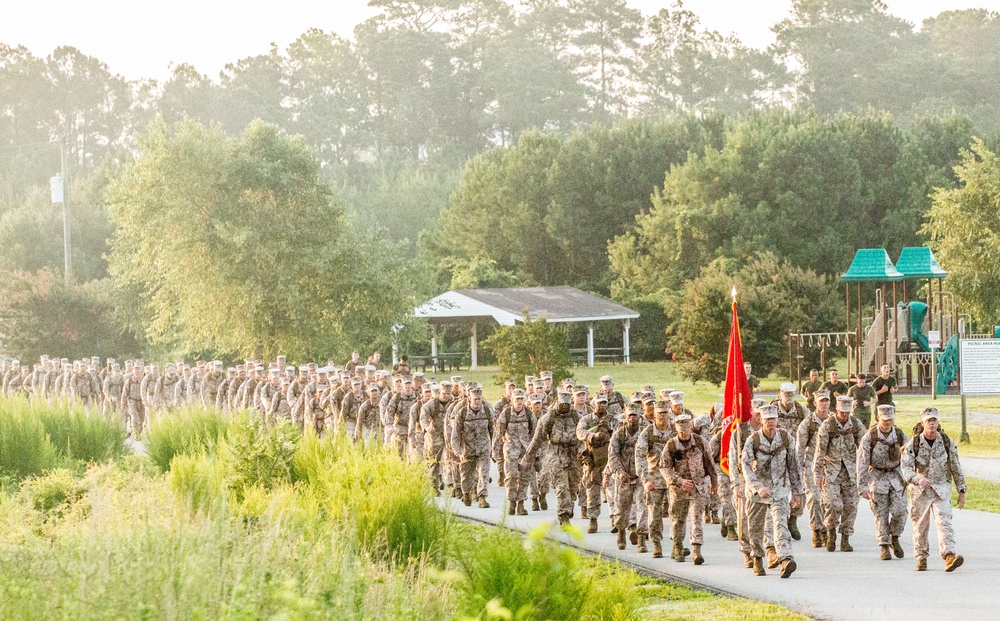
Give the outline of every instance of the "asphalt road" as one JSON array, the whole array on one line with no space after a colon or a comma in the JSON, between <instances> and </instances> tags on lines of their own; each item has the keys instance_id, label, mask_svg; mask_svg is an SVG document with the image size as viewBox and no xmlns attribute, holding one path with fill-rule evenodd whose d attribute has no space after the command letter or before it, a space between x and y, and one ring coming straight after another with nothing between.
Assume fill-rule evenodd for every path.
<instances>
[{"instance_id":1,"label":"asphalt road","mask_svg":"<svg viewBox=\"0 0 1000 621\"><path fill-rule=\"evenodd\" d=\"M625 551L619 551L607 517L607 505L603 505L598 534L585 534L582 543L560 533L567 543L671 580L723 593L778 603L818 619L875 621L882 620L917 621L925 619L1000 620L1000 600L997 589L1000 579L1000 514L954 509L957 551L965 557L964 565L952 573L945 573L936 546L936 535L931 531L931 555L927 572L916 573L912 551L911 526L908 522L903 538L906 559L881 562L875 535L874 519L866 501L861 498L853 541L854 553L831 552L810 547L808 526L799 518L804 539L793 546L798 569L789 579L779 579L778 570L769 570L766 577L756 577L742 566L742 557L735 542L721 539L717 525L706 525L703 552L707 564L695 567L689 560L682 564L668 558L652 559L651 553L639 554L631 544ZM442 498L440 504L461 517L492 524L504 523L509 527L526 532L543 523L556 524L554 493L548 493L549 510L522 516L505 516L504 489L492 483L488 499L492 508L465 507L460 501ZM585 532L588 522L577 513L573 523ZM495 463L492 470L494 482L497 478ZM669 539L664 547L669 554ZM670 530L665 519L665 532Z\"/></svg>"}]
</instances>

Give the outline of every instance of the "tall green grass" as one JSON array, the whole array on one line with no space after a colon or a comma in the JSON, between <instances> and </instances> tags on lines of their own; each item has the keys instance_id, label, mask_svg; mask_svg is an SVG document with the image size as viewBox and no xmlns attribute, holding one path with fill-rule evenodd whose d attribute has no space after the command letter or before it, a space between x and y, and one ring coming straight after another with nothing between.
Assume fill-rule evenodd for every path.
<instances>
[{"instance_id":1,"label":"tall green grass","mask_svg":"<svg viewBox=\"0 0 1000 621\"><path fill-rule=\"evenodd\" d=\"M56 465L58 457L57 452L41 420L35 416L25 398L7 399L0 398L0 476L18 481L26 477L40 474Z\"/></svg>"},{"instance_id":2,"label":"tall green grass","mask_svg":"<svg viewBox=\"0 0 1000 621\"><path fill-rule=\"evenodd\" d=\"M69 409L57 406L42 405L32 406L32 413L41 421L58 453L66 458L88 462L101 462L119 458L124 454L126 433L125 429L119 420L104 416L101 412L95 410L89 414L80 406Z\"/></svg>"},{"instance_id":3,"label":"tall green grass","mask_svg":"<svg viewBox=\"0 0 1000 621\"><path fill-rule=\"evenodd\" d=\"M214 451L220 440L226 437L228 419L217 410L200 407L189 407L166 413L151 422L145 437L146 452L161 472L168 472L171 461L178 454L197 454L203 451Z\"/></svg>"}]
</instances>

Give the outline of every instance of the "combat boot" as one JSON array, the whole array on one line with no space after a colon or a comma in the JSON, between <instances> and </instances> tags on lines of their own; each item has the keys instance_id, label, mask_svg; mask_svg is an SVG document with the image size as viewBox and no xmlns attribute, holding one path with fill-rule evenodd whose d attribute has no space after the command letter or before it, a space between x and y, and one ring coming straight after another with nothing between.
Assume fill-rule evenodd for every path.
<instances>
[{"instance_id":1,"label":"combat boot","mask_svg":"<svg viewBox=\"0 0 1000 621\"><path fill-rule=\"evenodd\" d=\"M826 548L828 552L836 552L836 530L828 530L826 536Z\"/></svg>"},{"instance_id":2,"label":"combat boot","mask_svg":"<svg viewBox=\"0 0 1000 621\"><path fill-rule=\"evenodd\" d=\"M916 571L927 571L927 562L925 558L917 559Z\"/></svg>"},{"instance_id":3,"label":"combat boot","mask_svg":"<svg viewBox=\"0 0 1000 621\"><path fill-rule=\"evenodd\" d=\"M692 544L692 557L694 565L700 565L704 564L705 560L701 553L701 544Z\"/></svg>"},{"instance_id":4,"label":"combat boot","mask_svg":"<svg viewBox=\"0 0 1000 621\"><path fill-rule=\"evenodd\" d=\"M538 497L534 497L533 499L532 497L532 510L533 512L537 512L540 510Z\"/></svg>"},{"instance_id":5,"label":"combat boot","mask_svg":"<svg viewBox=\"0 0 1000 621\"><path fill-rule=\"evenodd\" d=\"M504 479L505 478L501 476L499 479L498 486L502 488L505 487Z\"/></svg>"},{"instance_id":6,"label":"combat boot","mask_svg":"<svg viewBox=\"0 0 1000 621\"><path fill-rule=\"evenodd\" d=\"M790 577L791 574L796 570L797 566L793 559L786 559L781 563L782 568L781 570L780 577L784 579Z\"/></svg>"},{"instance_id":7,"label":"combat boot","mask_svg":"<svg viewBox=\"0 0 1000 621\"><path fill-rule=\"evenodd\" d=\"M517 506L517 515L521 516L525 516L529 514L528 513L524 505L524 501L518 501Z\"/></svg>"},{"instance_id":8,"label":"combat boot","mask_svg":"<svg viewBox=\"0 0 1000 621\"><path fill-rule=\"evenodd\" d=\"M488 502L487 501L485 496L481 496L479 497L478 506L480 508L489 508L490 506Z\"/></svg>"},{"instance_id":9,"label":"combat boot","mask_svg":"<svg viewBox=\"0 0 1000 621\"><path fill-rule=\"evenodd\" d=\"M797 517L791 515L788 519L787 525L792 539L797 541L801 539L801 535L797 525Z\"/></svg>"},{"instance_id":10,"label":"combat boot","mask_svg":"<svg viewBox=\"0 0 1000 621\"><path fill-rule=\"evenodd\" d=\"M735 526L730 526L728 534L727 539L731 541L738 541L738 534Z\"/></svg>"},{"instance_id":11,"label":"combat boot","mask_svg":"<svg viewBox=\"0 0 1000 621\"><path fill-rule=\"evenodd\" d=\"M466 492L462 494L462 501L465 506L471 506L472 502L472 500L471 493Z\"/></svg>"},{"instance_id":12,"label":"combat boot","mask_svg":"<svg viewBox=\"0 0 1000 621\"><path fill-rule=\"evenodd\" d=\"M772 569L776 568L780 562L774 547L767 547L766 552L768 561L767 568Z\"/></svg>"},{"instance_id":13,"label":"combat boot","mask_svg":"<svg viewBox=\"0 0 1000 621\"><path fill-rule=\"evenodd\" d=\"M613 534L617 534L619 531L617 524L617 519L616 521L613 517L612 520L612 527L610 531Z\"/></svg>"},{"instance_id":14,"label":"combat boot","mask_svg":"<svg viewBox=\"0 0 1000 621\"><path fill-rule=\"evenodd\" d=\"M840 547L841 551L846 552L852 552L853 548L849 541L849 535L842 533L841 536L841 540Z\"/></svg>"},{"instance_id":15,"label":"combat boot","mask_svg":"<svg viewBox=\"0 0 1000 621\"><path fill-rule=\"evenodd\" d=\"M517 505L516 501L511 500L509 503L508 515L512 516L517 514Z\"/></svg>"},{"instance_id":16,"label":"combat boot","mask_svg":"<svg viewBox=\"0 0 1000 621\"><path fill-rule=\"evenodd\" d=\"M812 548L818 548L822 547L824 543L820 535L819 531L814 530L812 534Z\"/></svg>"},{"instance_id":17,"label":"combat boot","mask_svg":"<svg viewBox=\"0 0 1000 621\"><path fill-rule=\"evenodd\" d=\"M459 499L464 499L463 494L460 489L456 487L457 488L453 488L452 495L454 498Z\"/></svg>"},{"instance_id":18,"label":"combat boot","mask_svg":"<svg viewBox=\"0 0 1000 621\"><path fill-rule=\"evenodd\" d=\"M719 524L722 522L721 521L718 510L715 510L711 512L712 521L710 522L713 524Z\"/></svg>"},{"instance_id":19,"label":"combat boot","mask_svg":"<svg viewBox=\"0 0 1000 621\"><path fill-rule=\"evenodd\" d=\"M539 505L542 511L543 510L547 510L548 508L546 497L544 494L539 497Z\"/></svg>"},{"instance_id":20,"label":"combat boot","mask_svg":"<svg viewBox=\"0 0 1000 621\"><path fill-rule=\"evenodd\" d=\"M568 516L560 514L557 517L559 525L562 526L568 525L570 523L570 519Z\"/></svg>"},{"instance_id":21,"label":"combat boot","mask_svg":"<svg viewBox=\"0 0 1000 621\"><path fill-rule=\"evenodd\" d=\"M647 551L646 540L646 536L642 534L639 534L638 537L637 551L640 553L646 553Z\"/></svg>"},{"instance_id":22,"label":"combat boot","mask_svg":"<svg viewBox=\"0 0 1000 621\"><path fill-rule=\"evenodd\" d=\"M661 541L653 541L653 553L652 558L662 558L663 554L662 553L662 545Z\"/></svg>"},{"instance_id":23,"label":"combat boot","mask_svg":"<svg viewBox=\"0 0 1000 621\"><path fill-rule=\"evenodd\" d=\"M728 526L725 524L723 524L720 529L720 533L721 537L726 538L728 534Z\"/></svg>"},{"instance_id":24,"label":"combat boot","mask_svg":"<svg viewBox=\"0 0 1000 621\"><path fill-rule=\"evenodd\" d=\"M682 547L678 545L674 545L671 553L671 557L677 562L684 562L685 558Z\"/></svg>"},{"instance_id":25,"label":"combat boot","mask_svg":"<svg viewBox=\"0 0 1000 621\"><path fill-rule=\"evenodd\" d=\"M765 576L766 574L764 567L763 561L761 557L753 557L753 572L755 576Z\"/></svg>"},{"instance_id":26,"label":"combat boot","mask_svg":"<svg viewBox=\"0 0 1000 621\"><path fill-rule=\"evenodd\" d=\"M744 560L744 567L750 569L754 567L753 558L749 552L743 552Z\"/></svg>"},{"instance_id":27,"label":"combat boot","mask_svg":"<svg viewBox=\"0 0 1000 621\"><path fill-rule=\"evenodd\" d=\"M892 554L889 545L880 545L880 560L887 561L892 559Z\"/></svg>"},{"instance_id":28,"label":"combat boot","mask_svg":"<svg viewBox=\"0 0 1000 621\"><path fill-rule=\"evenodd\" d=\"M619 530L617 534L617 545L619 550L626 550L626 534L624 530Z\"/></svg>"},{"instance_id":29,"label":"combat boot","mask_svg":"<svg viewBox=\"0 0 1000 621\"><path fill-rule=\"evenodd\" d=\"M964 559L961 555L957 555L953 553L948 553L945 557L945 572L952 572L963 564Z\"/></svg>"},{"instance_id":30,"label":"combat boot","mask_svg":"<svg viewBox=\"0 0 1000 621\"><path fill-rule=\"evenodd\" d=\"M900 544L898 536L892 536L892 549L894 554L896 558L904 558L904 550Z\"/></svg>"},{"instance_id":31,"label":"combat boot","mask_svg":"<svg viewBox=\"0 0 1000 621\"><path fill-rule=\"evenodd\" d=\"M629 537L630 542L634 545L637 545L639 536L634 526L630 528Z\"/></svg>"},{"instance_id":32,"label":"combat boot","mask_svg":"<svg viewBox=\"0 0 1000 621\"><path fill-rule=\"evenodd\" d=\"M589 526L587 531L589 534L598 533L598 523L597 518L590 518L589 522Z\"/></svg>"}]
</instances>

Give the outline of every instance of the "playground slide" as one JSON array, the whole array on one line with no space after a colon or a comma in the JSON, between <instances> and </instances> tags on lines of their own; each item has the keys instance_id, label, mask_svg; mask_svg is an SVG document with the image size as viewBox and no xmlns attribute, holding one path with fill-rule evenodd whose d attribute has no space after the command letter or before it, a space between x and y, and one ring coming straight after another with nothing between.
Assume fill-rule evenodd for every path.
<instances>
[{"instance_id":1,"label":"playground slide","mask_svg":"<svg viewBox=\"0 0 1000 621\"><path fill-rule=\"evenodd\" d=\"M927 304L919 301L911 301L909 305L910 324L909 328L911 341L916 344L917 350L921 352L930 352L928 339L922 330L922 325L927 314L928 310Z\"/></svg>"},{"instance_id":2,"label":"playground slide","mask_svg":"<svg viewBox=\"0 0 1000 621\"><path fill-rule=\"evenodd\" d=\"M949 340L943 351L937 357L936 393L940 395L946 394L948 386L957 377L959 362L958 358L959 354L959 340L957 335L953 335Z\"/></svg>"}]
</instances>

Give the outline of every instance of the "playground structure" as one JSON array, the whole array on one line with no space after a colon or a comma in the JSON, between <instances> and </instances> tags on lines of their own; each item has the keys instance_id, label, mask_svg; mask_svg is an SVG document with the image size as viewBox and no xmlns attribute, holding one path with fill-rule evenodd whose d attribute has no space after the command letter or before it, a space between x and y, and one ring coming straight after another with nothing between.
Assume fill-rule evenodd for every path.
<instances>
[{"instance_id":1,"label":"playground structure","mask_svg":"<svg viewBox=\"0 0 1000 621\"><path fill-rule=\"evenodd\" d=\"M901 389L920 391L928 389L941 394L957 379L959 338L992 338L989 334L978 335L965 333L971 324L970 317L962 313L953 294L943 289L943 281L947 274L928 247L907 247L894 265L885 249L858 249L848 270L840 277L845 287L845 331L824 333L789 332L789 377L795 377L794 359L802 360L801 349L820 347L824 379L826 375L826 350L831 347L846 347L847 376L856 373L877 374L882 364L888 364ZM874 304L867 306L863 303L864 287L874 286ZM926 298L915 300L909 297L926 280ZM802 384L800 362L797 375ZM929 337L933 334L937 337L932 344Z\"/></svg>"}]
</instances>

